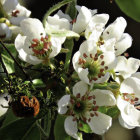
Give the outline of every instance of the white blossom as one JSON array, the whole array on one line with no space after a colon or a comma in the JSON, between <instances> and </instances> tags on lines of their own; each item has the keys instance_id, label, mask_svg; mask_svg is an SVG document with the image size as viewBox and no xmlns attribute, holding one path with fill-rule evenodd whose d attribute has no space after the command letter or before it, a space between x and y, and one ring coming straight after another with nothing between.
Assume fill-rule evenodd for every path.
<instances>
[{"instance_id":1,"label":"white blossom","mask_svg":"<svg viewBox=\"0 0 140 140\"><path fill-rule=\"evenodd\" d=\"M140 60L138 59L133 58L131 57L128 59L123 56L118 56L117 59L117 61L118 59L117 64L114 70L114 71L118 73L116 74L119 75L123 76L124 80L125 79L129 77L137 71L140 65Z\"/></svg>"},{"instance_id":2,"label":"white blossom","mask_svg":"<svg viewBox=\"0 0 140 140\"><path fill-rule=\"evenodd\" d=\"M0 97L0 117L6 113L8 109L7 107L10 105L8 104L10 100L10 96L6 93L5 94L1 94Z\"/></svg>"},{"instance_id":3,"label":"white blossom","mask_svg":"<svg viewBox=\"0 0 140 140\"><path fill-rule=\"evenodd\" d=\"M92 40L87 40L81 44L79 51L77 51L74 55L72 60L73 64L73 66L75 70L78 74L80 79L88 84L97 83L102 83L108 80L110 75L109 72L109 70L112 70L116 65L116 58L114 53L110 51L108 52L98 52L97 48L97 44Z\"/></svg>"},{"instance_id":4,"label":"white blossom","mask_svg":"<svg viewBox=\"0 0 140 140\"><path fill-rule=\"evenodd\" d=\"M19 54L19 58L20 58L24 61L34 65L44 62L53 57L54 57L60 52L62 43L65 41L65 37L53 37L46 35L45 30L42 24L38 19L29 18L23 20L20 25L23 35L20 34L16 37L15 42L15 46Z\"/></svg>"},{"instance_id":5,"label":"white blossom","mask_svg":"<svg viewBox=\"0 0 140 140\"><path fill-rule=\"evenodd\" d=\"M130 77L126 79L121 83L120 88L121 95L117 97L117 105L121 113L119 117L120 124L124 127L130 129L137 127L140 127L140 110L139 112L140 106L139 107L140 99L140 73L135 73Z\"/></svg>"},{"instance_id":6,"label":"white blossom","mask_svg":"<svg viewBox=\"0 0 140 140\"><path fill-rule=\"evenodd\" d=\"M125 19L123 17L119 17L111 24L105 29L104 29L107 22L109 18L110 17L106 14L98 14L94 16L93 16L92 20L91 20L86 29L85 33L85 37L92 40L96 41L99 45L100 49L102 49L104 51L115 51L116 56L120 55L126 51L127 49L131 47L132 43L132 38L128 33L124 33L124 31L126 27L127 24Z\"/></svg>"},{"instance_id":7,"label":"white blossom","mask_svg":"<svg viewBox=\"0 0 140 140\"><path fill-rule=\"evenodd\" d=\"M116 102L115 97L114 97L112 92L108 90L101 90L97 89L93 91L89 91L88 89L88 85L82 81L76 83L73 88L73 95L65 95L59 100L58 105L58 113L61 114L66 114L67 116L66 120L65 118L64 127L66 132L71 136L76 139L78 139L78 133L77 135L78 129L78 127L82 127L80 121L87 123L93 132L94 133L101 135L104 133L111 127L112 123L112 118L109 116L102 113L98 111L99 106L112 106L116 104Z\"/></svg>"},{"instance_id":8,"label":"white blossom","mask_svg":"<svg viewBox=\"0 0 140 140\"><path fill-rule=\"evenodd\" d=\"M24 7L19 4L18 0L3 0L2 2L1 0L3 7L3 8L8 15L10 17L8 17L10 21L13 25L15 25L19 26L21 21L24 19L29 17L31 13L32 12L28 10Z\"/></svg>"}]
</instances>

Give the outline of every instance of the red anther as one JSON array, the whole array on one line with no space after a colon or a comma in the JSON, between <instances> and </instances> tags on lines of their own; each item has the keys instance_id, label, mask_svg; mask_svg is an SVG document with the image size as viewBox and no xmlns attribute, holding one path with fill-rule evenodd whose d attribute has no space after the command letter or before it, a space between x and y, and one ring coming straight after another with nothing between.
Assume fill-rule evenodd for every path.
<instances>
[{"instance_id":1,"label":"red anther","mask_svg":"<svg viewBox=\"0 0 140 140\"><path fill-rule=\"evenodd\" d=\"M104 57L104 55L100 55L100 58L103 59Z\"/></svg>"},{"instance_id":2,"label":"red anther","mask_svg":"<svg viewBox=\"0 0 140 140\"><path fill-rule=\"evenodd\" d=\"M84 117L82 118L85 123L86 123L87 119Z\"/></svg>"},{"instance_id":3,"label":"red anther","mask_svg":"<svg viewBox=\"0 0 140 140\"><path fill-rule=\"evenodd\" d=\"M93 99L93 96L88 96L88 100L89 100Z\"/></svg>"},{"instance_id":4,"label":"red anther","mask_svg":"<svg viewBox=\"0 0 140 140\"><path fill-rule=\"evenodd\" d=\"M12 12L12 16L17 17L17 14L21 12L18 10L17 10Z\"/></svg>"},{"instance_id":5,"label":"red anther","mask_svg":"<svg viewBox=\"0 0 140 140\"><path fill-rule=\"evenodd\" d=\"M97 98L95 97L97 96L93 95L93 99Z\"/></svg>"},{"instance_id":6,"label":"red anther","mask_svg":"<svg viewBox=\"0 0 140 140\"><path fill-rule=\"evenodd\" d=\"M99 107L98 106L94 106L93 111L97 111Z\"/></svg>"},{"instance_id":7,"label":"red anther","mask_svg":"<svg viewBox=\"0 0 140 140\"><path fill-rule=\"evenodd\" d=\"M90 58L93 58L93 56L94 55L90 54Z\"/></svg>"},{"instance_id":8,"label":"red anther","mask_svg":"<svg viewBox=\"0 0 140 140\"><path fill-rule=\"evenodd\" d=\"M104 65L106 63L103 61L102 60L101 65Z\"/></svg>"},{"instance_id":9,"label":"red anther","mask_svg":"<svg viewBox=\"0 0 140 140\"><path fill-rule=\"evenodd\" d=\"M94 57L94 61L97 61L98 59L98 57Z\"/></svg>"},{"instance_id":10,"label":"red anther","mask_svg":"<svg viewBox=\"0 0 140 140\"><path fill-rule=\"evenodd\" d=\"M84 52L83 57L87 58L88 57L86 53L85 54Z\"/></svg>"},{"instance_id":11,"label":"red anther","mask_svg":"<svg viewBox=\"0 0 140 140\"><path fill-rule=\"evenodd\" d=\"M76 19L73 19L73 20L69 22L72 24L76 23Z\"/></svg>"},{"instance_id":12,"label":"red anther","mask_svg":"<svg viewBox=\"0 0 140 140\"><path fill-rule=\"evenodd\" d=\"M97 54L96 52L95 57L98 57L98 53Z\"/></svg>"},{"instance_id":13,"label":"red anther","mask_svg":"<svg viewBox=\"0 0 140 140\"><path fill-rule=\"evenodd\" d=\"M105 70L109 69L108 68L108 66L105 66Z\"/></svg>"},{"instance_id":14,"label":"red anther","mask_svg":"<svg viewBox=\"0 0 140 140\"><path fill-rule=\"evenodd\" d=\"M46 40L42 37L41 36L41 41L45 42L44 41Z\"/></svg>"},{"instance_id":15,"label":"red anther","mask_svg":"<svg viewBox=\"0 0 140 140\"><path fill-rule=\"evenodd\" d=\"M80 94L79 92L76 96L76 98L80 98Z\"/></svg>"},{"instance_id":16,"label":"red anther","mask_svg":"<svg viewBox=\"0 0 140 140\"><path fill-rule=\"evenodd\" d=\"M76 104L78 108L82 105L78 102L77 104Z\"/></svg>"},{"instance_id":17,"label":"red anther","mask_svg":"<svg viewBox=\"0 0 140 140\"><path fill-rule=\"evenodd\" d=\"M85 96L82 96L81 100L84 100L82 101L86 100Z\"/></svg>"},{"instance_id":18,"label":"red anther","mask_svg":"<svg viewBox=\"0 0 140 140\"><path fill-rule=\"evenodd\" d=\"M45 36L45 39L48 40L48 36Z\"/></svg>"},{"instance_id":19,"label":"red anther","mask_svg":"<svg viewBox=\"0 0 140 140\"><path fill-rule=\"evenodd\" d=\"M98 77L101 78L102 74L100 73L99 72Z\"/></svg>"},{"instance_id":20,"label":"red anther","mask_svg":"<svg viewBox=\"0 0 140 140\"><path fill-rule=\"evenodd\" d=\"M94 117L94 114L92 113L89 114L91 115L89 116Z\"/></svg>"},{"instance_id":21,"label":"red anther","mask_svg":"<svg viewBox=\"0 0 140 140\"><path fill-rule=\"evenodd\" d=\"M40 41L37 39L32 39L33 42L38 43Z\"/></svg>"},{"instance_id":22,"label":"red anther","mask_svg":"<svg viewBox=\"0 0 140 140\"><path fill-rule=\"evenodd\" d=\"M83 127L82 123L79 123L79 127Z\"/></svg>"},{"instance_id":23,"label":"red anther","mask_svg":"<svg viewBox=\"0 0 140 140\"><path fill-rule=\"evenodd\" d=\"M31 46L29 47L33 48L39 45L37 44L31 44Z\"/></svg>"},{"instance_id":24,"label":"red anther","mask_svg":"<svg viewBox=\"0 0 140 140\"><path fill-rule=\"evenodd\" d=\"M139 99L137 97L133 100L135 101L138 101Z\"/></svg>"},{"instance_id":25,"label":"red anther","mask_svg":"<svg viewBox=\"0 0 140 140\"><path fill-rule=\"evenodd\" d=\"M96 78L95 78L91 78L95 81L99 80Z\"/></svg>"},{"instance_id":26,"label":"red anther","mask_svg":"<svg viewBox=\"0 0 140 140\"><path fill-rule=\"evenodd\" d=\"M129 57L129 53L124 53L125 58L126 57Z\"/></svg>"},{"instance_id":27,"label":"red anther","mask_svg":"<svg viewBox=\"0 0 140 140\"><path fill-rule=\"evenodd\" d=\"M96 101L93 101L94 106L96 103Z\"/></svg>"},{"instance_id":28,"label":"red anther","mask_svg":"<svg viewBox=\"0 0 140 140\"><path fill-rule=\"evenodd\" d=\"M105 69L100 69L101 74L104 70Z\"/></svg>"},{"instance_id":29,"label":"red anther","mask_svg":"<svg viewBox=\"0 0 140 140\"><path fill-rule=\"evenodd\" d=\"M123 93L124 96L127 96L129 94L127 93Z\"/></svg>"},{"instance_id":30,"label":"red anther","mask_svg":"<svg viewBox=\"0 0 140 140\"><path fill-rule=\"evenodd\" d=\"M73 117L73 121L77 121L77 120L76 116L74 119Z\"/></svg>"},{"instance_id":31,"label":"red anther","mask_svg":"<svg viewBox=\"0 0 140 140\"><path fill-rule=\"evenodd\" d=\"M126 100L126 98L123 100L127 101L131 100L127 98Z\"/></svg>"},{"instance_id":32,"label":"red anther","mask_svg":"<svg viewBox=\"0 0 140 140\"><path fill-rule=\"evenodd\" d=\"M95 116L98 116L98 113L96 112L94 112Z\"/></svg>"},{"instance_id":33,"label":"red anther","mask_svg":"<svg viewBox=\"0 0 140 140\"><path fill-rule=\"evenodd\" d=\"M89 123L91 120L91 118L89 118L88 121Z\"/></svg>"},{"instance_id":34,"label":"red anther","mask_svg":"<svg viewBox=\"0 0 140 140\"><path fill-rule=\"evenodd\" d=\"M49 45L46 41L44 44L44 49L46 50L47 49L48 51Z\"/></svg>"},{"instance_id":35,"label":"red anther","mask_svg":"<svg viewBox=\"0 0 140 140\"><path fill-rule=\"evenodd\" d=\"M132 98L131 100L131 104L135 104L135 102Z\"/></svg>"},{"instance_id":36,"label":"red anther","mask_svg":"<svg viewBox=\"0 0 140 140\"><path fill-rule=\"evenodd\" d=\"M72 99L70 99L71 104L74 104L74 100Z\"/></svg>"}]
</instances>

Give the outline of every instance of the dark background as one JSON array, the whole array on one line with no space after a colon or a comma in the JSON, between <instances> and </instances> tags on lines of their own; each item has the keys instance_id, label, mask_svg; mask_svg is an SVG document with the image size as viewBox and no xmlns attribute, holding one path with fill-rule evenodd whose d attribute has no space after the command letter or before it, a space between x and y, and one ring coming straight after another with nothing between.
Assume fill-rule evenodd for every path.
<instances>
[{"instance_id":1,"label":"dark background","mask_svg":"<svg viewBox=\"0 0 140 140\"><path fill-rule=\"evenodd\" d=\"M113 3L110 3L110 0L78 0L78 5L83 5L91 9L98 9L98 13L107 13L111 16L110 17L108 24L114 21L117 17L122 16L126 19L127 23L127 26L125 32L129 33L132 37L133 38L133 42L132 46L127 52L129 53L130 57L140 58L140 23L137 22L127 16L122 12L121 11L116 4L114 0ZM125 129L121 127L117 121L116 119L113 123L113 125L109 131L106 135L106 140L140 140L140 130L139 128L131 130ZM32 11L32 17L38 18L38 19L42 20L43 16L48 9L55 4L61 0L20 0L25 3L27 8ZM92 139L94 140L94 138L90 137L91 138L87 137L88 138L84 138L84 140L86 139L90 140ZM64 10L65 8L66 7L61 8ZM139 134L139 138L138 136Z\"/></svg>"}]
</instances>

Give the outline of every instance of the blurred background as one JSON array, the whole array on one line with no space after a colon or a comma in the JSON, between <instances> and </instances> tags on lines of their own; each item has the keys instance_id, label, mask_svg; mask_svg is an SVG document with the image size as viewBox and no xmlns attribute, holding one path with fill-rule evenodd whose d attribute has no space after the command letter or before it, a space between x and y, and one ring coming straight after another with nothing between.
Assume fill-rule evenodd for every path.
<instances>
[{"instance_id":1,"label":"blurred background","mask_svg":"<svg viewBox=\"0 0 140 140\"><path fill-rule=\"evenodd\" d=\"M140 58L140 23L137 22L127 16L122 12L121 11L116 4L115 1L105 0L78 0L78 5L83 5L91 9L98 9L98 13L107 13L111 16L107 25L114 21L117 17L123 16L126 20L127 22L127 26L125 32L129 33L132 37L133 39L133 43L132 47L128 50L126 51L128 52L130 57ZM131 130L126 129L120 126L120 125L118 122L118 120L114 120L111 128L105 135L105 140L140 140L140 128L138 128ZM21 0L26 6L28 9L32 11L32 17L38 18L38 19L42 20L43 16L48 9L55 4L61 0ZM94 140L93 136L91 135L92 136L88 137L85 136L84 140ZM66 7L62 8L63 9Z\"/></svg>"}]
</instances>

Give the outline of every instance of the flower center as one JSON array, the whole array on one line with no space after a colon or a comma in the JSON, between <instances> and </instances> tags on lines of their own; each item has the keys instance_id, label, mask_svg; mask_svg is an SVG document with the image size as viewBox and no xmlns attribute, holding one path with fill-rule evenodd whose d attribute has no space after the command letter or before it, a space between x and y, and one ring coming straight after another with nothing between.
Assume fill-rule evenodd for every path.
<instances>
[{"instance_id":1,"label":"flower center","mask_svg":"<svg viewBox=\"0 0 140 140\"><path fill-rule=\"evenodd\" d=\"M44 37L40 37L42 38L40 40L36 39L33 39L31 44L32 45L28 47L31 48L34 53L33 55L39 58L40 59L44 59L48 58L50 54L52 51L51 47L51 43L48 36Z\"/></svg>"},{"instance_id":2,"label":"flower center","mask_svg":"<svg viewBox=\"0 0 140 140\"><path fill-rule=\"evenodd\" d=\"M80 120L84 121L84 122L92 120L91 119L91 117L98 116L98 113L96 111L98 110L98 106L96 104L95 95L92 95L92 96L88 93L87 93L81 97L81 96L79 92L76 96L75 98L75 96L71 96L70 103L71 104L67 107L69 108L68 114L73 116L74 117L73 121L80 121ZM90 117L87 118L87 114L89 113ZM92 114L91 112L92 110Z\"/></svg>"},{"instance_id":3,"label":"flower center","mask_svg":"<svg viewBox=\"0 0 140 140\"><path fill-rule=\"evenodd\" d=\"M12 11L12 12L11 16L16 17L17 17L20 12L19 10L16 10Z\"/></svg>"},{"instance_id":4,"label":"flower center","mask_svg":"<svg viewBox=\"0 0 140 140\"><path fill-rule=\"evenodd\" d=\"M83 55L83 58L79 58L79 63L77 64L81 65L81 67L85 69L88 68L89 74L88 73L88 77L91 83L93 79L95 81L97 80L103 76L104 76L108 68L107 66L103 66L105 65L105 61L102 59L104 59L104 55L96 53L94 57L91 53L89 57L85 52Z\"/></svg>"}]
</instances>

